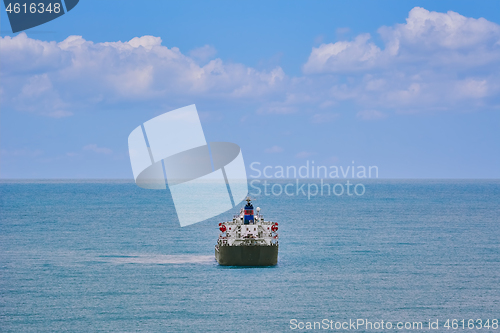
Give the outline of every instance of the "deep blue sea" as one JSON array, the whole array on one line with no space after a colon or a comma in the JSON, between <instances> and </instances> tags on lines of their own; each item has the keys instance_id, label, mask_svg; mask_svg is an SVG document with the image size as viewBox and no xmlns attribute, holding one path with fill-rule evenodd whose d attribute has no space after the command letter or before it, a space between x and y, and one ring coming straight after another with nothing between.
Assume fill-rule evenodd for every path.
<instances>
[{"instance_id":1,"label":"deep blue sea","mask_svg":"<svg viewBox=\"0 0 500 333\"><path fill-rule=\"evenodd\" d=\"M500 329L467 329L467 319L492 320L500 316L500 180L379 180L365 181L366 193L361 196L268 196L261 194L255 201L266 218L279 222L280 244L278 266L262 268L220 267L214 259L214 246L219 233L218 221L229 219L240 207L204 222L180 228L168 191L143 190L130 181L4 181L0 185L0 332L137 332L279 332L308 330L291 329L291 319L304 323L326 320L337 322L362 319L374 322L424 322L422 331L427 331L428 320L438 321L439 329L432 332L500 332ZM466 329L447 329L443 327L447 319L465 320ZM406 331L360 327L355 332Z\"/></svg>"}]
</instances>

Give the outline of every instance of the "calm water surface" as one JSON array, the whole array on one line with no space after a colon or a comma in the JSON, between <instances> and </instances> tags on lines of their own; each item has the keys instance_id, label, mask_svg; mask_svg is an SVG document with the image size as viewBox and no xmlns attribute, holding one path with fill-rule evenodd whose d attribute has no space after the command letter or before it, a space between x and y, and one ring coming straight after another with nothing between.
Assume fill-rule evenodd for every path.
<instances>
[{"instance_id":1,"label":"calm water surface","mask_svg":"<svg viewBox=\"0 0 500 333\"><path fill-rule=\"evenodd\" d=\"M127 332L137 331L154 332L274 332L290 331L290 320L307 321L365 319L376 321L423 321L454 319L500 318L500 181L438 181L379 181L365 182L366 192L363 196L316 196L309 200L304 196L259 196L255 202L266 218L280 222L280 242L279 265L271 268L230 268L218 266L213 255L220 220L230 218L239 208L198 224L180 228L168 191L142 190L130 182L112 181L4 181L0 183L0 332L106 331Z\"/></svg>"}]
</instances>

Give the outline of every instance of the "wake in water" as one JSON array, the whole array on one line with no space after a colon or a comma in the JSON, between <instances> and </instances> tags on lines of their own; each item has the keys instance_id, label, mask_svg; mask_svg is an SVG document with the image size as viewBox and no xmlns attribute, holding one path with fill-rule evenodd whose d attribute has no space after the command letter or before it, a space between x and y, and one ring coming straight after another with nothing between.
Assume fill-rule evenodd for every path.
<instances>
[{"instance_id":1,"label":"wake in water","mask_svg":"<svg viewBox=\"0 0 500 333\"><path fill-rule=\"evenodd\" d=\"M99 260L119 264L205 264L214 263L214 257L209 255L169 255L147 254L139 254L137 255L118 255L100 256Z\"/></svg>"}]
</instances>

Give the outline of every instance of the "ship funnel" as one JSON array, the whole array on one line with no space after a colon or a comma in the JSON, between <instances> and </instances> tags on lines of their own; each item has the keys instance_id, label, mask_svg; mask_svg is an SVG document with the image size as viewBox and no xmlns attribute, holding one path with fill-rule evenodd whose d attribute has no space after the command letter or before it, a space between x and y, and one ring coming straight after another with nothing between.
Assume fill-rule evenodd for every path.
<instances>
[{"instance_id":1,"label":"ship funnel","mask_svg":"<svg viewBox=\"0 0 500 333\"><path fill-rule=\"evenodd\" d=\"M247 197L247 203L245 207L244 208L244 224L253 224L254 222L254 212L253 210L254 208L250 201L249 197Z\"/></svg>"}]
</instances>

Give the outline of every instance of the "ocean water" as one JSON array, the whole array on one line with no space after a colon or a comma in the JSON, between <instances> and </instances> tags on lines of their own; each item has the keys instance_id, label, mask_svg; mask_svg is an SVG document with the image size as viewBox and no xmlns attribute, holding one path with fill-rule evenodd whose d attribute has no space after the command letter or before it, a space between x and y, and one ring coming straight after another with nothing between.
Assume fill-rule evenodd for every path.
<instances>
[{"instance_id":1,"label":"ocean water","mask_svg":"<svg viewBox=\"0 0 500 333\"><path fill-rule=\"evenodd\" d=\"M429 322L439 320L439 331L500 331L491 329L467 329L467 319L498 320L500 305L500 180L378 180L364 182L367 191L361 196L268 196L261 194L255 202L266 218L279 222L280 241L279 262L276 267L256 268L220 267L214 259L214 247L218 234L218 221L230 218L239 208L198 224L180 228L168 191L143 190L128 181L2 181L0 187L0 332L109 332L279 332L292 331L290 321L318 322L324 319L341 322L360 319L371 321L422 322L424 332ZM446 319L465 319L466 329L444 329ZM359 328L355 332L392 330Z\"/></svg>"}]
</instances>

